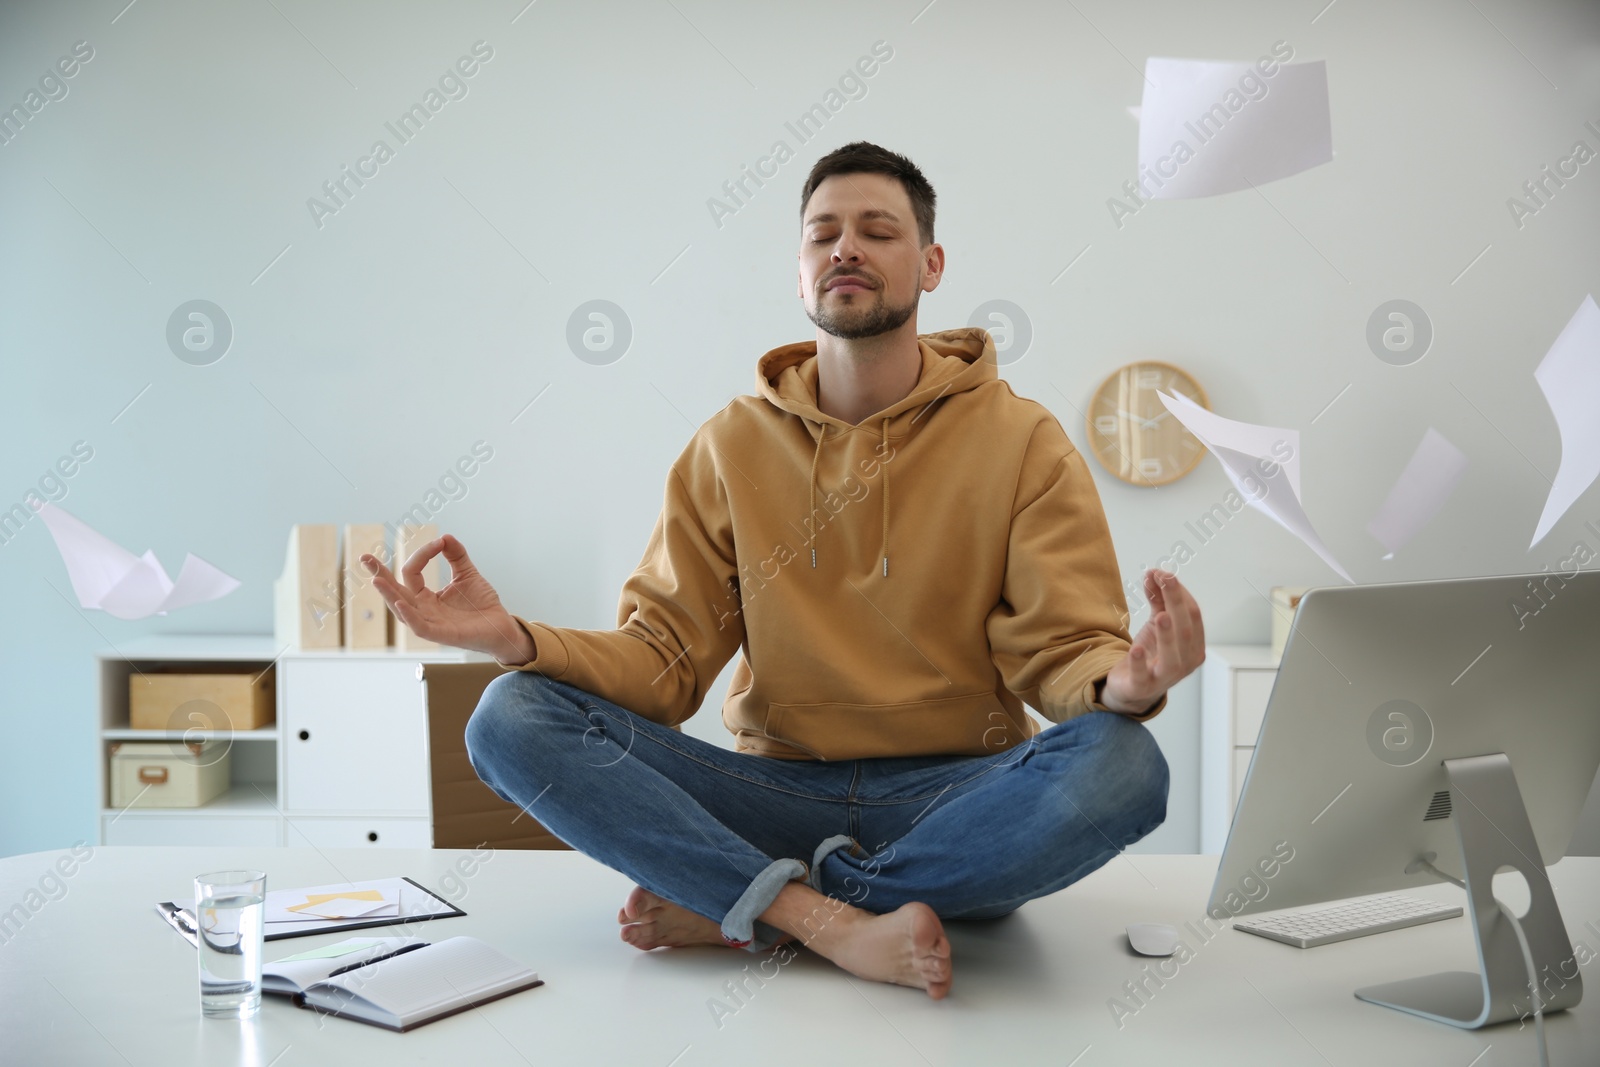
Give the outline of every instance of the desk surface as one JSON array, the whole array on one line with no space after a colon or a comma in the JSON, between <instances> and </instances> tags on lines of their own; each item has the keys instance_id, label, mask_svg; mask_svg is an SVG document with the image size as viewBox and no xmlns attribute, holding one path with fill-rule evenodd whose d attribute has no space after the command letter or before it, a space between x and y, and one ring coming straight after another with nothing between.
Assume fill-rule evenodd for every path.
<instances>
[{"instance_id":1,"label":"desk surface","mask_svg":"<svg viewBox=\"0 0 1600 1067\"><path fill-rule=\"evenodd\" d=\"M467 1063L476 1066L583 1063L683 1067L706 1064L819 1064L834 1058L885 1064L1228 1064L1477 1064L1536 1063L1531 1022L1466 1032L1356 1000L1356 986L1473 965L1472 939L1463 917L1303 951L1231 929L1186 939L1193 957L1146 980L1147 1000L1141 1007L1122 988L1155 962L1131 955L1122 930L1132 921L1200 922L1218 857L1124 854L1081 882L998 921L949 924L956 972L951 996L935 1003L917 991L856 980L807 951L761 972L757 955L716 947L640 952L619 941L614 916L630 885L623 877L576 853L494 851L451 895L468 915L411 927L431 940L464 933L482 938L538 971L548 984L402 1035L317 1014L268 996L257 1019L244 1023L203 1019L198 1012L195 952L153 909L155 901L186 897L194 873L242 865L266 870L270 889L405 874L437 890L465 851L101 846L49 898L31 895L62 851L0 859L0 911L40 906L0 930L0 1061L19 1064L248 1065ZM1549 870L1572 938L1600 952L1600 858L1569 857ZM1559 1067L1600 1061L1600 991L1592 990L1576 1010L1556 1014L1546 1024L1552 1063ZM266 943L269 961L349 935L327 934ZM1460 891L1441 884L1417 893L1459 903ZM747 992L734 1001L726 986L743 978ZM1600 969L1590 963L1583 977L1600 986ZM1135 1011L1113 1015L1113 997Z\"/></svg>"}]
</instances>

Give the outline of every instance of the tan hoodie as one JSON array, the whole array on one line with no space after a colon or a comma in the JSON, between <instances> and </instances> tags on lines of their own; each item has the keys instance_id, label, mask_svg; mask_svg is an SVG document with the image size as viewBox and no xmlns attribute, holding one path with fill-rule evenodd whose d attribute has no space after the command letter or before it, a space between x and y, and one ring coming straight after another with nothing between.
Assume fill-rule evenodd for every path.
<instances>
[{"instance_id":1,"label":"tan hoodie","mask_svg":"<svg viewBox=\"0 0 1600 1067\"><path fill-rule=\"evenodd\" d=\"M998 379L995 345L985 329L970 327L919 336L922 375L909 396L854 426L824 414L816 407L817 365L814 340L774 348L758 362L758 396L738 396L699 429L670 469L664 504L640 564L623 586L615 631L564 629L518 618L536 642L536 659L519 666L592 692L656 722L675 726L693 714L733 653L742 651L722 711L738 750L776 758L833 760L895 756L992 754L1043 729L1023 708L1024 701L1054 723L1105 707L1093 702L1094 686L1130 649L1126 603L1108 527L1091 473L1051 412ZM1166 696L1136 719L1143 721L1162 711Z\"/></svg>"}]
</instances>

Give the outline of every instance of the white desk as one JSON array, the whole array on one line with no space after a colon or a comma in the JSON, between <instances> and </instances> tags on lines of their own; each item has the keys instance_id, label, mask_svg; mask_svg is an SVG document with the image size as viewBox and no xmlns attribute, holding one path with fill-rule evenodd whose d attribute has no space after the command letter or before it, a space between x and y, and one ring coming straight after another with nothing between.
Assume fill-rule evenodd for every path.
<instances>
[{"instance_id":1,"label":"white desk","mask_svg":"<svg viewBox=\"0 0 1600 1067\"><path fill-rule=\"evenodd\" d=\"M619 941L614 916L630 885L623 877L574 852L493 853L455 898L468 916L414 925L423 936L478 935L540 972L547 985L401 1035L303 1010L271 996L251 1023L206 1020L198 1015L195 951L152 910L155 901L188 895L193 873L248 865L267 870L271 889L405 873L435 889L460 851L101 846L66 883L65 896L45 903L0 944L0 1063L13 1064L253 1065L464 1063L479 1066L580 1063L688 1067L706 1064L1079 1064L1265 1065L1300 1064L1524 1064L1536 1062L1531 1022L1466 1032L1358 1001L1356 986L1445 969L1471 969L1472 942L1462 918L1303 951L1226 928L1208 943L1190 942L1193 955L1119 1030L1107 1003L1150 962L1127 951L1123 929L1129 921L1200 922L1217 857L1124 855L1070 888L991 923L950 924L956 976L950 998L936 1003L917 991L856 980L803 951L718 1025L709 1006L744 969L760 957L719 947L641 953ZM1550 871L1572 937L1600 951L1600 858L1568 857ZM1564 1067L1600 1062L1600 965L1582 968L1591 990L1580 1006L1547 1021L1552 1064ZM0 910L21 902L63 851L0 859ZM266 943L269 960L341 938L327 934ZM1452 901L1460 892L1442 884L1417 892Z\"/></svg>"}]
</instances>

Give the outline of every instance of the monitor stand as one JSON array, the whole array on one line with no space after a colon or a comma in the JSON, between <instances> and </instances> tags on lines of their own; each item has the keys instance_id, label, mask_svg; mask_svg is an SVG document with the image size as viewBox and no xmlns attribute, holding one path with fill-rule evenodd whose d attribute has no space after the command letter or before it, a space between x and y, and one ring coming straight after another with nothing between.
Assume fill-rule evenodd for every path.
<instances>
[{"instance_id":1,"label":"monitor stand","mask_svg":"<svg viewBox=\"0 0 1600 1067\"><path fill-rule=\"evenodd\" d=\"M1357 998L1469 1030L1532 1015L1527 968L1516 933L1493 897L1492 878L1498 868L1509 865L1522 873L1530 889L1531 903L1527 914L1519 918L1531 952L1544 1014L1573 1007L1582 999L1582 985L1575 958L1511 765L1504 753L1443 760L1451 787L1451 817L1455 822L1463 863L1464 879L1481 972L1450 971L1356 989Z\"/></svg>"}]
</instances>

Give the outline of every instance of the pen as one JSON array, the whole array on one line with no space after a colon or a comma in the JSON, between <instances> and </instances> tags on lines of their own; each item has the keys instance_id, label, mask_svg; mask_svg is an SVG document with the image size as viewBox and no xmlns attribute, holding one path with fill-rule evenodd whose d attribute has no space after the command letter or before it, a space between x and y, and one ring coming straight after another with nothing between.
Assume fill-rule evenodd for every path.
<instances>
[{"instance_id":1,"label":"pen","mask_svg":"<svg viewBox=\"0 0 1600 1067\"><path fill-rule=\"evenodd\" d=\"M418 942L400 948L392 952L384 954L339 968L328 973L329 978L353 971L359 970L369 965L427 946L430 943Z\"/></svg>"},{"instance_id":2,"label":"pen","mask_svg":"<svg viewBox=\"0 0 1600 1067\"><path fill-rule=\"evenodd\" d=\"M162 903L157 905L158 912L184 937L198 948L197 931L185 911L170 903Z\"/></svg>"}]
</instances>

